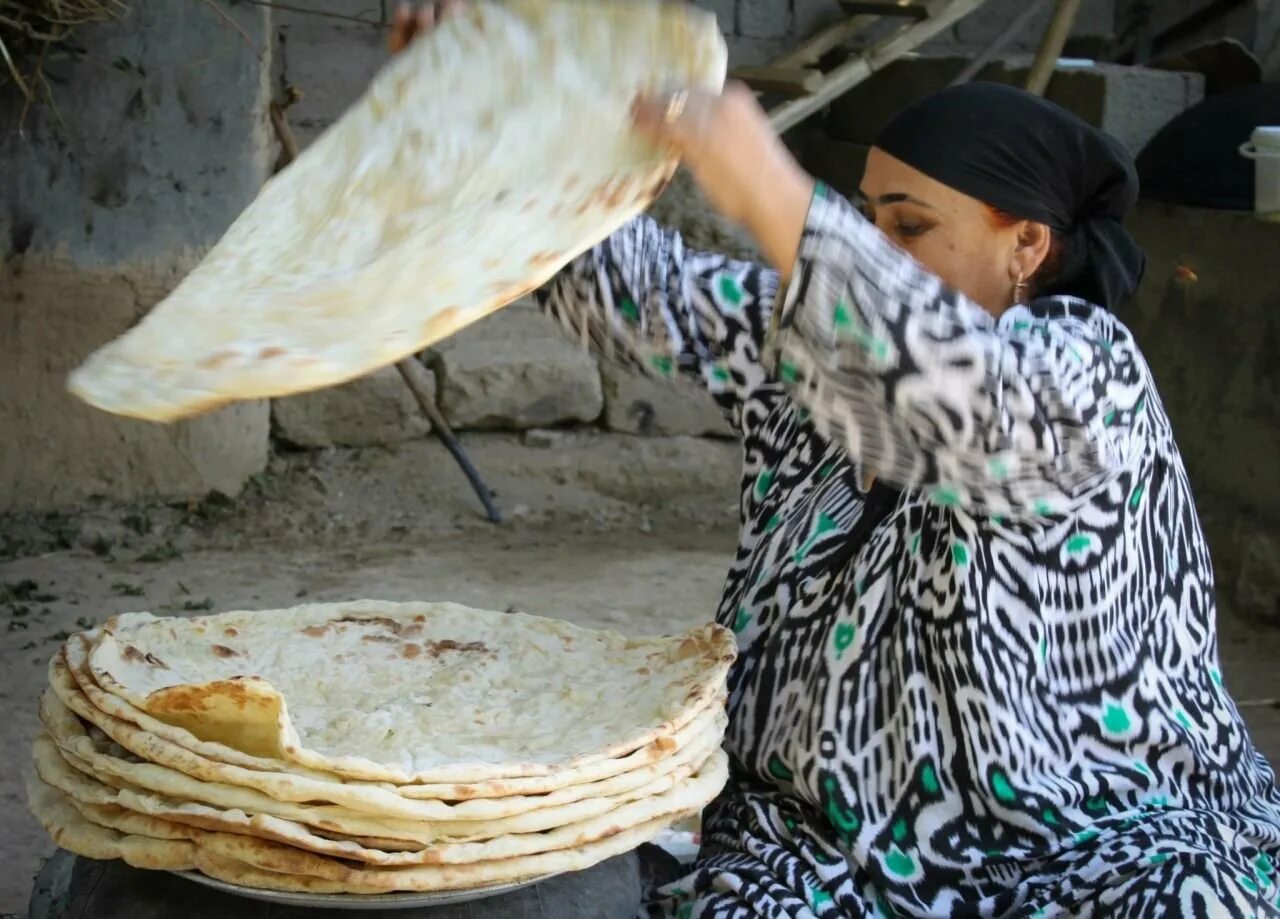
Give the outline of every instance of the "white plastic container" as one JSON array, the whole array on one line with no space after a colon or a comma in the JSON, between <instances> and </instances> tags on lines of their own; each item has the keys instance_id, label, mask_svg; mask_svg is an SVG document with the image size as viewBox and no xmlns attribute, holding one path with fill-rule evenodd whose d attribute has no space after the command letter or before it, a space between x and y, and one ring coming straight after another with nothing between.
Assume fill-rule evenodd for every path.
<instances>
[{"instance_id":1,"label":"white plastic container","mask_svg":"<svg viewBox=\"0 0 1280 919\"><path fill-rule=\"evenodd\" d=\"M1280 126L1263 126L1255 129L1250 140L1240 147L1240 154L1254 161L1256 183L1255 200L1255 211L1259 219L1280 222Z\"/></svg>"}]
</instances>

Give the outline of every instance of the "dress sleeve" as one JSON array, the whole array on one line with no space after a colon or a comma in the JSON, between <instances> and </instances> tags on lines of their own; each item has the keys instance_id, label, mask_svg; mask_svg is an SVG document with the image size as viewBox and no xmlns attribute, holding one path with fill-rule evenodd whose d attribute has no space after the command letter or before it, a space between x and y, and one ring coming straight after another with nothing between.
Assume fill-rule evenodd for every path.
<instances>
[{"instance_id":1,"label":"dress sleeve","mask_svg":"<svg viewBox=\"0 0 1280 919\"><path fill-rule=\"evenodd\" d=\"M573 261L535 295L540 305L563 325L570 335L606 358L616 360L647 375L663 378L687 377L702 383L737 429L742 430L744 404L766 376L761 361L762 346L778 287L777 273L752 263L686 249L679 233L661 227L651 219L641 217L630 222L601 243Z\"/></svg>"},{"instance_id":2,"label":"dress sleeve","mask_svg":"<svg viewBox=\"0 0 1280 919\"><path fill-rule=\"evenodd\" d=\"M842 198L820 184L812 202L791 283L779 315L776 348L778 374L823 433L846 444L847 450L888 482L903 488L923 488L934 502L987 514L1040 517L1066 512L1105 485L1138 456L1150 428L1143 411L1149 373L1128 332L1109 315L1080 301L1062 300L1009 309L1000 319L953 291L897 247Z\"/></svg>"}]
</instances>

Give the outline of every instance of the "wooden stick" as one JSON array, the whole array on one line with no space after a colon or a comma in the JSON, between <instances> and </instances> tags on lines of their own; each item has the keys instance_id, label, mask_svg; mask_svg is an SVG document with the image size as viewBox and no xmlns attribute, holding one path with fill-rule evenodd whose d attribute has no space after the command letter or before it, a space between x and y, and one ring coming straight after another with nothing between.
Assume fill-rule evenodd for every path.
<instances>
[{"instance_id":1,"label":"wooden stick","mask_svg":"<svg viewBox=\"0 0 1280 919\"><path fill-rule=\"evenodd\" d=\"M1026 86L1027 91L1043 97L1070 33L1081 4L1081 0L1058 0L1054 15L1047 29L1031 69Z\"/></svg>"},{"instance_id":2,"label":"wooden stick","mask_svg":"<svg viewBox=\"0 0 1280 919\"><path fill-rule=\"evenodd\" d=\"M489 520L496 524L501 524L503 519L493 500L492 493L485 484L452 430L434 403L426 379L426 371L414 356L397 362L396 367L404 381L431 422L436 433L462 469L484 507Z\"/></svg>"},{"instance_id":3,"label":"wooden stick","mask_svg":"<svg viewBox=\"0 0 1280 919\"><path fill-rule=\"evenodd\" d=\"M888 64L916 48L963 17L982 4L986 0L954 0L949 5L939 10L933 17L918 23L906 24L868 51L854 57L830 72L822 88L810 95L784 103L769 113L771 123L778 133L786 131L839 97Z\"/></svg>"},{"instance_id":4,"label":"wooden stick","mask_svg":"<svg viewBox=\"0 0 1280 919\"><path fill-rule=\"evenodd\" d=\"M503 519L493 500L492 493L485 484L452 430L435 404L426 379L426 372L416 355L399 360L395 366L420 407L431 423L434 430L461 468L483 506L489 520L496 524L502 523ZM270 117L285 154L285 167L298 157L299 150L296 140L287 122L285 110L301 98L301 94L291 86L283 101L269 106Z\"/></svg>"},{"instance_id":5,"label":"wooden stick","mask_svg":"<svg viewBox=\"0 0 1280 919\"><path fill-rule=\"evenodd\" d=\"M814 92L820 88L824 81L824 76L819 70L804 68L784 68L772 66L764 67L744 67L733 70L731 76L746 83L755 90L779 94L791 98L798 98Z\"/></svg>"}]
</instances>

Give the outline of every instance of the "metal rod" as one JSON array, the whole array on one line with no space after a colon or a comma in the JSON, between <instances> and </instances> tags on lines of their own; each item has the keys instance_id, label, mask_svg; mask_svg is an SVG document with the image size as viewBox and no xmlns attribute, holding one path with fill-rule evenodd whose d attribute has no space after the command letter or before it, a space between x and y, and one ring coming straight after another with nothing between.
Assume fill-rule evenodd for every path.
<instances>
[{"instance_id":1,"label":"metal rod","mask_svg":"<svg viewBox=\"0 0 1280 919\"><path fill-rule=\"evenodd\" d=\"M1026 89L1033 94L1043 96L1047 88L1070 33L1081 4L1082 0L1057 0L1057 5L1052 19L1046 31L1027 80Z\"/></svg>"},{"instance_id":2,"label":"metal rod","mask_svg":"<svg viewBox=\"0 0 1280 919\"><path fill-rule=\"evenodd\" d=\"M972 80L1015 38L1022 33L1049 0L1030 0L1021 13L1008 23L1005 29L991 41L953 81L952 86L962 85Z\"/></svg>"}]
</instances>

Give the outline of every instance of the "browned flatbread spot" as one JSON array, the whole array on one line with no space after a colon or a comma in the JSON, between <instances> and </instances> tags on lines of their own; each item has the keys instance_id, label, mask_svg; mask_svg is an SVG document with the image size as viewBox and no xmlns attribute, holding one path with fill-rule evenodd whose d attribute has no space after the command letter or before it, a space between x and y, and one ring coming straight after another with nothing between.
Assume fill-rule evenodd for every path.
<instances>
[{"instance_id":1,"label":"browned flatbread spot","mask_svg":"<svg viewBox=\"0 0 1280 919\"><path fill-rule=\"evenodd\" d=\"M329 625L314 625L303 628L301 631L305 634L311 637L321 637L326 634Z\"/></svg>"},{"instance_id":2,"label":"browned flatbread spot","mask_svg":"<svg viewBox=\"0 0 1280 919\"><path fill-rule=\"evenodd\" d=\"M224 634L228 637L235 637L239 634L238 630L233 627L229 627L224 630Z\"/></svg>"},{"instance_id":3,"label":"browned flatbread spot","mask_svg":"<svg viewBox=\"0 0 1280 919\"><path fill-rule=\"evenodd\" d=\"M236 357L236 352L223 350L215 353L197 364L198 368L212 370L217 369L230 360Z\"/></svg>"},{"instance_id":4,"label":"browned flatbread spot","mask_svg":"<svg viewBox=\"0 0 1280 919\"><path fill-rule=\"evenodd\" d=\"M214 654L222 658L228 658L240 656L240 653L229 647L216 644L211 647Z\"/></svg>"},{"instance_id":5,"label":"browned flatbread spot","mask_svg":"<svg viewBox=\"0 0 1280 919\"><path fill-rule=\"evenodd\" d=\"M529 263L531 267L540 268L553 263L560 257L560 253L549 251L541 251L531 256Z\"/></svg>"},{"instance_id":6,"label":"browned flatbread spot","mask_svg":"<svg viewBox=\"0 0 1280 919\"><path fill-rule=\"evenodd\" d=\"M261 349L257 355L259 359L269 359L283 355L287 352L284 348L276 346L272 346Z\"/></svg>"},{"instance_id":7,"label":"browned flatbread spot","mask_svg":"<svg viewBox=\"0 0 1280 919\"><path fill-rule=\"evenodd\" d=\"M422 649L419 645L411 643L403 646L401 653L402 656L407 659L414 659L420 656Z\"/></svg>"}]
</instances>

